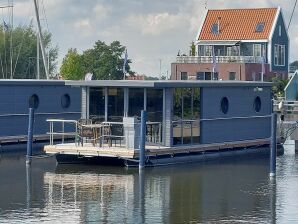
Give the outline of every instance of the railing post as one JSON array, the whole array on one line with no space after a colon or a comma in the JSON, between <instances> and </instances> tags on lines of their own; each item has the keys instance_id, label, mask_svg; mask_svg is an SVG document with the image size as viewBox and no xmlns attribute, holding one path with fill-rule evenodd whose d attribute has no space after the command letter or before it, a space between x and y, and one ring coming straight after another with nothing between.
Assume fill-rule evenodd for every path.
<instances>
[{"instance_id":1,"label":"railing post","mask_svg":"<svg viewBox=\"0 0 298 224\"><path fill-rule=\"evenodd\" d=\"M141 112L141 123L140 140L139 158L139 169L143 169L145 166L145 148L146 130L146 122L147 112L143 110Z\"/></svg>"}]
</instances>

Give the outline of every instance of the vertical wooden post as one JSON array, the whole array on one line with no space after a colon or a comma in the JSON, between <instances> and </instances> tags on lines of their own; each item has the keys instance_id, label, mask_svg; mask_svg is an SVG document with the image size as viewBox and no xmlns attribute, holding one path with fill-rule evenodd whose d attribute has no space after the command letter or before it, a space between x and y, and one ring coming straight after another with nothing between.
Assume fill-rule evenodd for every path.
<instances>
[{"instance_id":1,"label":"vertical wooden post","mask_svg":"<svg viewBox=\"0 0 298 224\"><path fill-rule=\"evenodd\" d=\"M140 140L139 158L139 169L141 169L145 167L145 148L146 132L146 128L147 112L143 110L141 112L141 123Z\"/></svg>"},{"instance_id":2,"label":"vertical wooden post","mask_svg":"<svg viewBox=\"0 0 298 224\"><path fill-rule=\"evenodd\" d=\"M270 177L274 177L276 173L276 140L276 136L277 118L277 114L275 113L273 113L271 117L271 134L270 151Z\"/></svg>"},{"instance_id":3,"label":"vertical wooden post","mask_svg":"<svg viewBox=\"0 0 298 224\"><path fill-rule=\"evenodd\" d=\"M34 116L34 110L33 108L29 108L29 117L28 132L27 147L26 164L29 165L31 164L32 149L33 135Z\"/></svg>"}]
</instances>

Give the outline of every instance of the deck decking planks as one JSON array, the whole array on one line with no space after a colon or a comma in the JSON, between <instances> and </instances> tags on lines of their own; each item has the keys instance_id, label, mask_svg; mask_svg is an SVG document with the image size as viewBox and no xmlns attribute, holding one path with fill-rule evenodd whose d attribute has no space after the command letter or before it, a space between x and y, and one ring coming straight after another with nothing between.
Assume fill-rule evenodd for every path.
<instances>
[{"instance_id":1,"label":"deck decking planks","mask_svg":"<svg viewBox=\"0 0 298 224\"><path fill-rule=\"evenodd\" d=\"M184 145L180 146L168 147L152 145L146 145L146 156L152 156L171 155L198 152L219 151L227 149L240 148L240 147L245 148L254 146L270 144L270 139L256 139L254 140L248 140L231 142L217 143L210 144ZM91 144L85 144L84 147L80 146L77 146L73 143L66 144L48 145L44 147L44 151L49 154L56 154L56 153L73 155L92 156L111 157L134 158L138 158L139 154L139 150L126 149L125 147L106 147L102 148L94 146Z\"/></svg>"}]
</instances>

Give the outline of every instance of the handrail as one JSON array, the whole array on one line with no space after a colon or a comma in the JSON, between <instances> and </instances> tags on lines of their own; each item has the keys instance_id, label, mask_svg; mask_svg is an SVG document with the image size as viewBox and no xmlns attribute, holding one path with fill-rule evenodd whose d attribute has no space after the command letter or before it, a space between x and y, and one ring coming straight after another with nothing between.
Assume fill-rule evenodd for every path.
<instances>
[{"instance_id":1,"label":"handrail","mask_svg":"<svg viewBox=\"0 0 298 224\"><path fill-rule=\"evenodd\" d=\"M50 123L50 132L48 132L46 133L50 135L50 145L53 145L54 137L54 135L58 135L62 137L62 143L64 143L64 136L68 135L69 136L76 136L77 132L77 121L75 120L56 119L47 119L46 121ZM74 124L75 126L75 133L71 132L65 132L65 123ZM61 132L54 132L54 123L62 123Z\"/></svg>"}]
</instances>

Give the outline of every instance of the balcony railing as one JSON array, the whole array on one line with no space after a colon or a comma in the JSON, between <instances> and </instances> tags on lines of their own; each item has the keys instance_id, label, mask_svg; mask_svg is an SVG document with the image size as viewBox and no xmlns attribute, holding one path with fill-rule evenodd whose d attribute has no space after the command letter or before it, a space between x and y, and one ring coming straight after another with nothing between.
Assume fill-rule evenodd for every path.
<instances>
[{"instance_id":1,"label":"balcony railing","mask_svg":"<svg viewBox=\"0 0 298 224\"><path fill-rule=\"evenodd\" d=\"M262 57L248 56L216 56L216 62L219 63L262 63ZM179 63L213 63L213 57L211 56L177 56L176 62Z\"/></svg>"}]
</instances>

